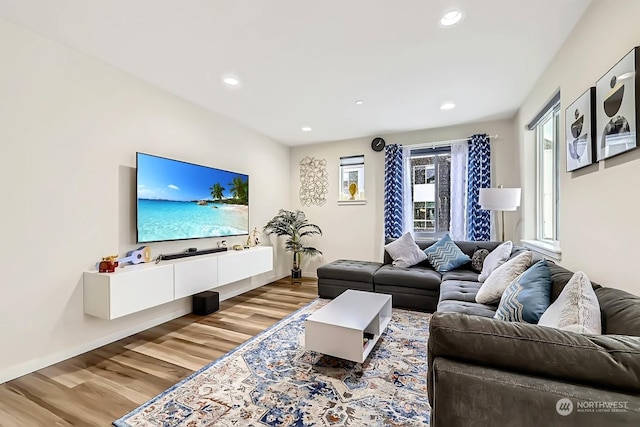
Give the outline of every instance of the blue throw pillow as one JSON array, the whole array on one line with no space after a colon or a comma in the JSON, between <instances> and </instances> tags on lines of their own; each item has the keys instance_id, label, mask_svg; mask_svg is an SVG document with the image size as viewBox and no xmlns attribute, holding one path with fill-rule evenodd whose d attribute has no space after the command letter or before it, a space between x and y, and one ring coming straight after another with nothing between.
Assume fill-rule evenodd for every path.
<instances>
[{"instance_id":1,"label":"blue throw pillow","mask_svg":"<svg viewBox=\"0 0 640 427\"><path fill-rule=\"evenodd\" d=\"M470 257L460 250L458 246L453 242L448 234L424 251L428 260L439 273L444 273L463 265L471 261Z\"/></svg>"},{"instance_id":2,"label":"blue throw pillow","mask_svg":"<svg viewBox=\"0 0 640 427\"><path fill-rule=\"evenodd\" d=\"M546 260L541 260L535 264L511 282L503 294L494 318L507 321L525 322L537 324L542 315L550 305L551 289L552 286L550 270Z\"/></svg>"}]
</instances>

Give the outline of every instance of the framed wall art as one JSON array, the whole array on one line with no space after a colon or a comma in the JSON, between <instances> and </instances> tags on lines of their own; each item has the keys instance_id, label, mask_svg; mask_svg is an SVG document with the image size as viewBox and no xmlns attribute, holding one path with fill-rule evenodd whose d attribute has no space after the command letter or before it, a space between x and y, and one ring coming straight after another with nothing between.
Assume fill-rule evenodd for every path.
<instances>
[{"instance_id":1,"label":"framed wall art","mask_svg":"<svg viewBox=\"0 0 640 427\"><path fill-rule=\"evenodd\" d=\"M640 47L635 47L626 55L602 77L596 82L596 129L597 157L598 161L603 160L638 147L637 133L638 113L637 104L640 97L639 91L640 87L636 71L640 57Z\"/></svg>"},{"instance_id":2,"label":"framed wall art","mask_svg":"<svg viewBox=\"0 0 640 427\"><path fill-rule=\"evenodd\" d=\"M565 112L566 144L566 171L570 172L592 164L595 160L596 140L595 99L595 87L591 87L566 108Z\"/></svg>"}]
</instances>

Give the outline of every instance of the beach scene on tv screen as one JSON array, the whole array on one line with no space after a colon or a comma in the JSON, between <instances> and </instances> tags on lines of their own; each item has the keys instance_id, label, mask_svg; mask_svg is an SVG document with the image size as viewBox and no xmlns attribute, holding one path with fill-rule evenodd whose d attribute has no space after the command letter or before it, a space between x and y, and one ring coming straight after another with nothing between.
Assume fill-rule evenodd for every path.
<instances>
[{"instance_id":1,"label":"beach scene on tv screen","mask_svg":"<svg viewBox=\"0 0 640 427\"><path fill-rule=\"evenodd\" d=\"M138 153L137 188L137 216L138 242L147 242L228 236L248 234L248 175L241 174L149 155Z\"/></svg>"}]
</instances>

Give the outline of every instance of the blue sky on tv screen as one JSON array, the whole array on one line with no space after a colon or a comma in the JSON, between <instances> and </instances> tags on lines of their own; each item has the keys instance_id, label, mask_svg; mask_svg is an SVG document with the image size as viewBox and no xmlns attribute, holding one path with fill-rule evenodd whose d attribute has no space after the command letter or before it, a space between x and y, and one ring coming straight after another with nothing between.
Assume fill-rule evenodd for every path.
<instances>
[{"instance_id":1,"label":"blue sky on tv screen","mask_svg":"<svg viewBox=\"0 0 640 427\"><path fill-rule=\"evenodd\" d=\"M154 156L138 153L137 164L137 189L138 199L185 201L208 199L212 198L210 189L215 183L219 183L224 189L223 196L228 199L232 196L230 191L233 178L240 176L245 183L249 180L247 175L217 169Z\"/></svg>"}]
</instances>

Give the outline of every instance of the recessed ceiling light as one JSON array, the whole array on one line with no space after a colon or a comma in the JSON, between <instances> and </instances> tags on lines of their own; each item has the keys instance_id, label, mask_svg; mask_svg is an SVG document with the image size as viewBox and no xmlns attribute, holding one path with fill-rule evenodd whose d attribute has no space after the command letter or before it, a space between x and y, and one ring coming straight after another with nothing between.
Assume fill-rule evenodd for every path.
<instances>
[{"instance_id":1,"label":"recessed ceiling light","mask_svg":"<svg viewBox=\"0 0 640 427\"><path fill-rule=\"evenodd\" d=\"M356 103L354 104L359 105L361 105L365 102L362 100L358 100L354 102Z\"/></svg>"},{"instance_id":2,"label":"recessed ceiling light","mask_svg":"<svg viewBox=\"0 0 640 427\"><path fill-rule=\"evenodd\" d=\"M440 109L445 110L449 110L454 108L455 106L455 104L450 102L449 102L442 104L440 107Z\"/></svg>"},{"instance_id":3,"label":"recessed ceiling light","mask_svg":"<svg viewBox=\"0 0 640 427\"><path fill-rule=\"evenodd\" d=\"M312 128L308 126L305 126L300 129L304 132L308 132L312 131Z\"/></svg>"},{"instance_id":4,"label":"recessed ceiling light","mask_svg":"<svg viewBox=\"0 0 640 427\"><path fill-rule=\"evenodd\" d=\"M228 85L234 87L239 85L240 83L239 79L237 77L229 75L225 76L223 76L223 82Z\"/></svg>"},{"instance_id":5,"label":"recessed ceiling light","mask_svg":"<svg viewBox=\"0 0 640 427\"><path fill-rule=\"evenodd\" d=\"M463 11L455 9L447 12L441 17L440 21L440 25L444 27L449 27L454 25L458 23L463 19L464 15Z\"/></svg>"}]
</instances>

